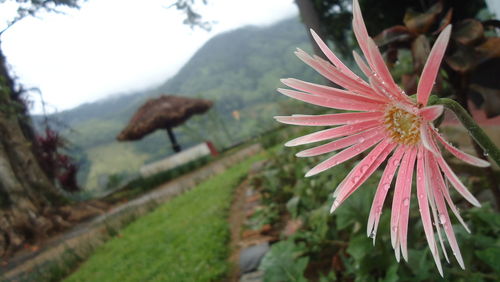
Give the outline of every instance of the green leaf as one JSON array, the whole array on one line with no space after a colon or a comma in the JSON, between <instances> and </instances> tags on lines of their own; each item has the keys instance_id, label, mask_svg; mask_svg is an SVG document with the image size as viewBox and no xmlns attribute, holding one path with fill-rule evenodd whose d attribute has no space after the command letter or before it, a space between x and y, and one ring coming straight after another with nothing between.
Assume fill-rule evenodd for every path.
<instances>
[{"instance_id":1,"label":"green leaf","mask_svg":"<svg viewBox=\"0 0 500 282\"><path fill-rule=\"evenodd\" d=\"M387 282L395 282L399 281L398 271L399 267L399 264L392 264L387 271L386 275L382 281Z\"/></svg>"},{"instance_id":2,"label":"green leaf","mask_svg":"<svg viewBox=\"0 0 500 282\"><path fill-rule=\"evenodd\" d=\"M352 238L349 243L349 247L347 248L347 252L353 257L355 261L359 261L365 257L369 252L373 251L373 245L372 240L368 238L363 234L362 234Z\"/></svg>"},{"instance_id":3,"label":"green leaf","mask_svg":"<svg viewBox=\"0 0 500 282\"><path fill-rule=\"evenodd\" d=\"M484 262L489 265L492 269L498 273L500 273L500 263L499 265L500 259L500 247L496 246L495 247L491 247L484 250L478 251L475 252L478 257Z\"/></svg>"},{"instance_id":4,"label":"green leaf","mask_svg":"<svg viewBox=\"0 0 500 282\"><path fill-rule=\"evenodd\" d=\"M286 205L287 209L291 214L293 218L296 218L298 214L298 206L300 201L300 197L298 196L294 196L288 201Z\"/></svg>"},{"instance_id":5,"label":"green leaf","mask_svg":"<svg viewBox=\"0 0 500 282\"><path fill-rule=\"evenodd\" d=\"M332 272L329 272L325 277L322 273L319 280L319 282L330 282L337 281L337 278L335 272L331 271Z\"/></svg>"},{"instance_id":6,"label":"green leaf","mask_svg":"<svg viewBox=\"0 0 500 282\"><path fill-rule=\"evenodd\" d=\"M296 244L291 240L285 240L287 241L282 241L273 245L271 249L264 257L259 268L260 270L264 271L264 281L307 281L303 274L309 262L309 257L299 257L304 251L306 247L302 244Z\"/></svg>"}]
</instances>

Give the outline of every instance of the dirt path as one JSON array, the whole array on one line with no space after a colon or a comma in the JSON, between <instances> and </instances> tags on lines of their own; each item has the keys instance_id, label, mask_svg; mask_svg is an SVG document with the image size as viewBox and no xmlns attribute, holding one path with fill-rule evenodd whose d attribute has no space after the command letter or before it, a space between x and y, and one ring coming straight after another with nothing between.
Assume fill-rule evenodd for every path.
<instances>
[{"instance_id":1,"label":"dirt path","mask_svg":"<svg viewBox=\"0 0 500 282\"><path fill-rule=\"evenodd\" d=\"M243 226L245 219L245 202L247 190L249 182L249 177L239 185L234 193L234 199L230 210L229 225L230 225L231 239L230 247L231 253L229 260L231 264L231 270L228 276L228 281L238 281L239 273L239 262L240 248L239 243L241 239L241 234Z\"/></svg>"},{"instance_id":2,"label":"dirt path","mask_svg":"<svg viewBox=\"0 0 500 282\"><path fill-rule=\"evenodd\" d=\"M254 246L264 243L269 243L278 239L277 235L272 233L271 227L265 224L261 229L253 230L248 230L247 223L252 214L257 210L260 205L261 194L252 186L252 177L261 171L265 164L265 160L253 164L248 176L235 190L228 221L230 226L231 237L230 248L230 254L229 261L231 265L231 269L228 274L227 281L234 282L241 281L242 277L240 266L240 257L245 249ZM261 281L257 279L256 281Z\"/></svg>"},{"instance_id":3,"label":"dirt path","mask_svg":"<svg viewBox=\"0 0 500 282\"><path fill-rule=\"evenodd\" d=\"M87 257L98 246L105 242L110 237L110 230L117 230L136 218L148 212L158 205L194 187L202 181L214 175L221 173L234 164L263 150L259 144L255 144L211 163L203 167L164 184L152 191L138 198L113 208L105 214L78 225L66 232L49 240L43 247L36 251L19 253L4 265L0 266L0 270L2 275L0 280L15 281L25 281L27 276L51 264L64 263L65 255L69 252L79 257Z\"/></svg>"}]
</instances>

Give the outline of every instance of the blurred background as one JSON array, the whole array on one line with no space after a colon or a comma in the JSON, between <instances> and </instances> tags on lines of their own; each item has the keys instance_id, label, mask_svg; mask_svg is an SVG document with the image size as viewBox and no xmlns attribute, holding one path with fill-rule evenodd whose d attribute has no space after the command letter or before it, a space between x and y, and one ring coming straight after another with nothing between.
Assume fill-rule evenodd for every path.
<instances>
[{"instance_id":1,"label":"blurred background","mask_svg":"<svg viewBox=\"0 0 500 282\"><path fill-rule=\"evenodd\" d=\"M253 187L263 208L250 221L249 229L261 230L267 223L276 234L286 227L296 230L271 253L261 271L266 272L265 281L311 280L374 281L410 280L414 274L407 264L398 268L390 251L380 269L367 266L369 259L386 256L387 249L377 249L370 255L371 239L360 242L359 229L363 229L370 204L369 196L362 196L344 210L344 221L337 221L337 216L327 219L318 213L331 203L329 195L354 163L338 169L339 176L320 177L316 180L301 180L308 162L291 167L293 153L277 150L284 141L307 131L280 126L272 117L279 115L321 113L325 110L284 98L274 90L281 86L280 79L291 77L324 84L324 79L294 56L296 48L323 56L309 36L308 28L313 28L345 63L359 73L350 54L357 46L351 29L352 5L351 0L253 0L149 0L85 0L1 0L0 5L0 198L0 254L3 270L10 273L44 251L56 237L87 221L182 176L220 160L253 144L259 144L268 161L254 177ZM499 141L500 87L498 77L500 70L499 27L500 1L408 0L359 0L368 30L379 46L397 82L409 93L415 93L418 78L433 42L441 29L450 22L454 26L452 38L435 90L441 97L452 97L464 105L495 140ZM456 267L449 271L464 281L492 281L498 279L499 235L499 216L488 218L498 203L498 171L496 167L485 172L458 170L474 192L488 191L482 197L492 202L485 209L464 216L482 229L481 253L468 258L473 270L463 275ZM141 118L152 120L154 100L164 95L203 100L210 105L204 110L182 115L181 121L166 125L153 125L135 141L117 138L127 126L147 127ZM462 149L486 158L452 116L446 116L443 128ZM15 273L27 279L55 281L67 276L87 255L77 255L76 262L50 276L44 267L31 277ZM414 256L425 255L427 260L420 262L419 270L434 273L414 278L422 282L438 279L431 257L420 242ZM231 276L231 267L226 265L213 276L183 281L219 281ZM282 257L295 257L283 267L293 269L291 277L273 272ZM166 102L168 112L183 108L189 102ZM170 277L154 276L130 280L182 281ZM321 249L333 241L333 251L326 254ZM121 231L106 229L112 238L120 235ZM153 101L146 110L138 111L147 101ZM308 187L321 190L315 198ZM76 281L99 281L88 277ZM357 207L365 211L356 216Z\"/></svg>"}]
</instances>

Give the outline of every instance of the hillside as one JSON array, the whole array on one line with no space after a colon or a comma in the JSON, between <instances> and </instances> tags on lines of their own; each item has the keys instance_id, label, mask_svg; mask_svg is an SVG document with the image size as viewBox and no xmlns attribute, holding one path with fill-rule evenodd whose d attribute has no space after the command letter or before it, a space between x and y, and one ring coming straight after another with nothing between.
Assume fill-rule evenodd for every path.
<instances>
[{"instance_id":1,"label":"hillside","mask_svg":"<svg viewBox=\"0 0 500 282\"><path fill-rule=\"evenodd\" d=\"M74 109L62 112L48 117L74 145L74 150L82 161L82 174L78 177L90 188L98 186L98 182L105 183L110 174L135 173L144 162L149 162L162 158L171 153L170 145L164 132L157 132L137 142L119 143L115 141L115 136L126 124L135 111L146 99L162 94L171 94L209 99L215 102L214 108L207 115L194 117L184 125L174 130L182 146L187 147L205 140L211 140L220 150L254 136L277 125L271 117L286 110L287 101L274 90L280 86L279 79L283 77L299 77L311 80L318 79L314 72L296 58L292 52L298 47L311 50L305 29L296 17L267 27L246 27L215 36L202 47L175 76L167 80L157 88L137 93L119 95L93 103L84 104Z\"/></svg>"}]
</instances>

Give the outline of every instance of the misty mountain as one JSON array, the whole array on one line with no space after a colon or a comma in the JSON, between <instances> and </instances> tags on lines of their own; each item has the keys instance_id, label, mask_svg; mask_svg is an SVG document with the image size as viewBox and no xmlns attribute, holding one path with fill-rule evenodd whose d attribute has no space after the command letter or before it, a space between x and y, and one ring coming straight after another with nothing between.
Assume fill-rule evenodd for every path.
<instances>
[{"instance_id":1,"label":"misty mountain","mask_svg":"<svg viewBox=\"0 0 500 282\"><path fill-rule=\"evenodd\" d=\"M49 116L52 125L60 130L70 141L83 163L83 174L79 177L91 186L95 186L98 178L106 175L127 172L133 173L145 162L149 162L162 158L171 153L170 145L164 132L157 132L137 142L118 143L114 138L126 124L137 108L149 98L164 94L203 98L214 101L214 107L208 114L194 117L184 125L173 130L184 148L209 139L220 149L245 140L277 125L272 117L286 110L288 100L274 90L280 86L279 79L285 77L297 77L307 80L319 79L312 70L295 57L293 53L297 47L307 50L311 49L305 28L296 17L270 26L262 27L249 26L215 36L199 49L177 74L155 89L112 97ZM36 117L38 124L42 118Z\"/></svg>"}]
</instances>

